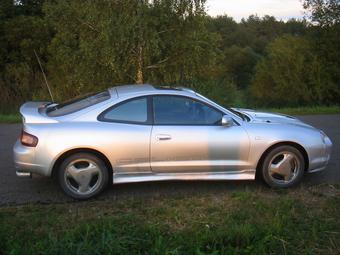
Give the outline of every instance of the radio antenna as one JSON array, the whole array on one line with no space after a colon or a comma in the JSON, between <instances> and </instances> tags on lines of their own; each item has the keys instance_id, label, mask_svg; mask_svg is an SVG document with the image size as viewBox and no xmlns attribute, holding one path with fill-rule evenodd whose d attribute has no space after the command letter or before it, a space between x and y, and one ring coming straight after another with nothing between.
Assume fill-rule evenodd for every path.
<instances>
[{"instance_id":1,"label":"radio antenna","mask_svg":"<svg viewBox=\"0 0 340 255\"><path fill-rule=\"evenodd\" d=\"M39 58L35 50L34 51L34 52L40 67L42 73L47 87L49 93L52 101L54 104L54 99L50 88L48 83L47 78L43 69Z\"/></svg>"}]
</instances>

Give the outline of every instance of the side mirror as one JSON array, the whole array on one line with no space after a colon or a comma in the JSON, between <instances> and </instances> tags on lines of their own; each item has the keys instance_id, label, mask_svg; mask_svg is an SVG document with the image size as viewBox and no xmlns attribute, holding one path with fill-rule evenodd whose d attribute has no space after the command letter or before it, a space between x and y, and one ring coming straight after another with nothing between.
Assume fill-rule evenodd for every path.
<instances>
[{"instance_id":1,"label":"side mirror","mask_svg":"<svg viewBox=\"0 0 340 255\"><path fill-rule=\"evenodd\" d=\"M225 114L222 118L221 122L222 126L228 127L233 126L233 122L234 123L232 118L230 116L226 115Z\"/></svg>"}]
</instances>

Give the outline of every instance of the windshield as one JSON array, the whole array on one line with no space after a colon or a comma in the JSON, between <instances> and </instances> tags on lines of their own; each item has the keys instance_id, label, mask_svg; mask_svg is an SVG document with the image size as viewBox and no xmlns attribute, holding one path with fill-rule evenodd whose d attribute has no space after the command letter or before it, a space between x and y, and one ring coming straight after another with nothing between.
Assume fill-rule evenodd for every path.
<instances>
[{"instance_id":1,"label":"windshield","mask_svg":"<svg viewBox=\"0 0 340 255\"><path fill-rule=\"evenodd\" d=\"M48 107L46 112L48 116L52 117L56 117L65 115L76 112L83 109L99 103L109 99L110 98L110 94L108 91L104 91L104 92L88 94L84 96L79 97L53 106Z\"/></svg>"}]
</instances>

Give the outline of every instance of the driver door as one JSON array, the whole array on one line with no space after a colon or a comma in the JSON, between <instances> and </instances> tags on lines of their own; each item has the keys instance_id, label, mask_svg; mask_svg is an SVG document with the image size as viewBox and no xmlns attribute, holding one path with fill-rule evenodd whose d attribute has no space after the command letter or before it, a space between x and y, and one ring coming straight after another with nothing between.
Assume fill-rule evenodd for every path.
<instances>
[{"instance_id":1,"label":"driver door","mask_svg":"<svg viewBox=\"0 0 340 255\"><path fill-rule=\"evenodd\" d=\"M153 172L160 173L200 173L237 171L249 168L247 163L249 148L249 141L248 136L244 129L238 124L228 127L221 125L221 120L224 113L205 103L189 97L173 95L158 95L153 97L153 115L154 123L151 134L150 148L151 168Z\"/></svg>"}]
</instances>

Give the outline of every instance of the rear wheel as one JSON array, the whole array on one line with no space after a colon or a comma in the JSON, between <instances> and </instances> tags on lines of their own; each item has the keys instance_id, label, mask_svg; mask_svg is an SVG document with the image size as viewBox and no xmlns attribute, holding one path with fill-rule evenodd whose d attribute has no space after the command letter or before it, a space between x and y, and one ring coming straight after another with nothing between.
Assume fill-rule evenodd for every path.
<instances>
[{"instance_id":1,"label":"rear wheel","mask_svg":"<svg viewBox=\"0 0 340 255\"><path fill-rule=\"evenodd\" d=\"M298 184L301 180L304 174L305 165L304 158L300 151L294 147L283 145L275 148L268 153L263 162L262 167L262 176L265 182L270 186L276 188L288 188Z\"/></svg>"},{"instance_id":2,"label":"rear wheel","mask_svg":"<svg viewBox=\"0 0 340 255\"><path fill-rule=\"evenodd\" d=\"M87 199L95 196L99 194L107 186L109 177L108 176L108 170L103 161L94 155L89 153L76 153L66 158L62 163L59 170L58 175L58 180L61 187L66 194L76 199Z\"/></svg>"}]
</instances>

